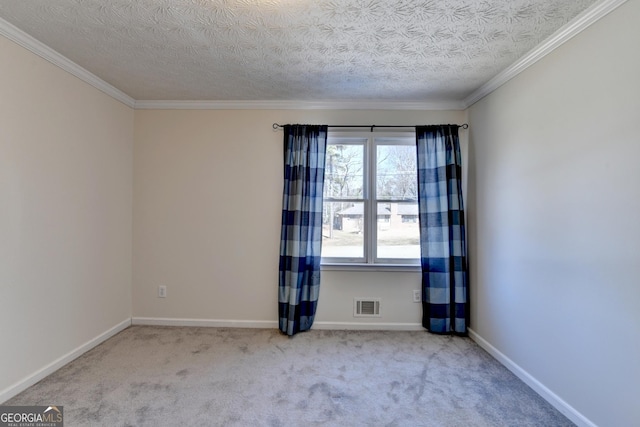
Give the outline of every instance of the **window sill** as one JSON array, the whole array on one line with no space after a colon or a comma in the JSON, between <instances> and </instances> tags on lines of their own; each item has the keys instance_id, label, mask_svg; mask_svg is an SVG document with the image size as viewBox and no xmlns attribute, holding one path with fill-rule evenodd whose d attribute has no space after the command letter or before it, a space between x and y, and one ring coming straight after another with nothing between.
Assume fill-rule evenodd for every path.
<instances>
[{"instance_id":1,"label":"window sill","mask_svg":"<svg viewBox=\"0 0 640 427\"><path fill-rule=\"evenodd\" d=\"M377 264L355 263L325 263L321 265L321 270L324 271L383 271L410 272L420 272L422 267L418 264Z\"/></svg>"}]
</instances>

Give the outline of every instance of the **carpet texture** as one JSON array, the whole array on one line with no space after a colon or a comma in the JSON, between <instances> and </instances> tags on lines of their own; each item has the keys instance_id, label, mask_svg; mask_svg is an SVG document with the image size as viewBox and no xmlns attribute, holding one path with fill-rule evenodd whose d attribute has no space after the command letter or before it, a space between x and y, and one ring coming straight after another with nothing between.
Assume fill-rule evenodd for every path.
<instances>
[{"instance_id":1,"label":"carpet texture","mask_svg":"<svg viewBox=\"0 0 640 427\"><path fill-rule=\"evenodd\" d=\"M132 326L103 343L10 400L5 405L64 405L65 426L431 426L546 426L574 426L571 422L468 338L438 336L423 332L336 331L314 330L288 338L276 330Z\"/></svg>"}]
</instances>

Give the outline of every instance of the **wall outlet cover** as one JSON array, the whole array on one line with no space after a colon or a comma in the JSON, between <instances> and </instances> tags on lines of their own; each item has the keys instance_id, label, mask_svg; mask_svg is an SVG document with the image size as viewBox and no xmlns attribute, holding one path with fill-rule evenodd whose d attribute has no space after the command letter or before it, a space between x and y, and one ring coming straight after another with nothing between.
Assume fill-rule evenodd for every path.
<instances>
[{"instance_id":1,"label":"wall outlet cover","mask_svg":"<svg viewBox=\"0 0 640 427\"><path fill-rule=\"evenodd\" d=\"M419 290L413 290L413 302L419 303L422 302L421 297L421 291Z\"/></svg>"}]
</instances>

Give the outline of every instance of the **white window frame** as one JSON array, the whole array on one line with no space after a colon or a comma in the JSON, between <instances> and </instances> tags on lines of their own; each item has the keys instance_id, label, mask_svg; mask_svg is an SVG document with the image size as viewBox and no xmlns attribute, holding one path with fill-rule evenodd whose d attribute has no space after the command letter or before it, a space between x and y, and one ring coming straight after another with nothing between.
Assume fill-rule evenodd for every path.
<instances>
[{"instance_id":1,"label":"white window frame","mask_svg":"<svg viewBox=\"0 0 640 427\"><path fill-rule=\"evenodd\" d=\"M363 199L351 198L325 198L323 202L348 202L364 204L363 220L365 225L363 230L364 240L364 256L360 258L335 257L331 258L323 257L321 263L323 269L334 270L387 270L416 271L420 270L420 258L378 258L377 253L377 209L378 203L389 203L416 202L418 200L378 199L376 194L377 162L377 145L392 145L415 146L415 132L372 132L359 130L361 131L333 132L329 130L327 144L352 145L363 145Z\"/></svg>"}]
</instances>

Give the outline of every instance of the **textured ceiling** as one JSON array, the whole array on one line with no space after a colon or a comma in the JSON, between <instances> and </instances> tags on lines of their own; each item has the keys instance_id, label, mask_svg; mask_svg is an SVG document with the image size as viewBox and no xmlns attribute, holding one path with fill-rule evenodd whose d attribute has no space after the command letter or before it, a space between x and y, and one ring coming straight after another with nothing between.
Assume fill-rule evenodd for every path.
<instances>
[{"instance_id":1,"label":"textured ceiling","mask_svg":"<svg viewBox=\"0 0 640 427\"><path fill-rule=\"evenodd\" d=\"M462 99L520 58L596 1L589 0L175 0L0 0L0 17L32 36L135 99L142 100L264 100L451 101Z\"/></svg>"}]
</instances>

